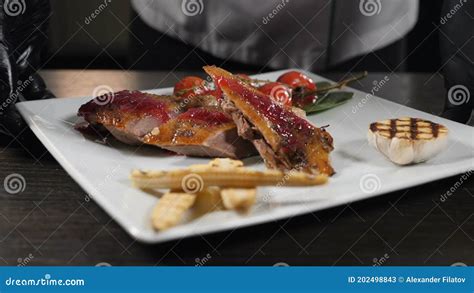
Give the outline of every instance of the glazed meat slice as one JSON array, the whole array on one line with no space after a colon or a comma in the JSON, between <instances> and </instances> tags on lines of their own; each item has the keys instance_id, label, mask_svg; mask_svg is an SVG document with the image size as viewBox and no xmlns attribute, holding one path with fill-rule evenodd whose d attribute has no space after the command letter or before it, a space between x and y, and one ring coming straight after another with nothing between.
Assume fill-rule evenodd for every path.
<instances>
[{"instance_id":1,"label":"glazed meat slice","mask_svg":"<svg viewBox=\"0 0 474 293\"><path fill-rule=\"evenodd\" d=\"M86 121L92 125L100 125L106 128L114 137L123 142L129 144L142 144L140 138L156 127L158 127L179 114L176 110L180 102L174 97L170 96L161 96L135 91L121 91L116 93L112 93L96 98L81 106L77 115L83 117Z\"/></svg>"},{"instance_id":2,"label":"glazed meat slice","mask_svg":"<svg viewBox=\"0 0 474 293\"><path fill-rule=\"evenodd\" d=\"M216 106L216 100L208 97L183 98L172 96L161 96L135 91L121 91L107 96L99 97L92 100L80 107L78 114L93 126L103 126L117 139L127 144L148 144L158 146L184 155L218 157L240 158L257 153L252 145L237 135L237 129L231 118Z\"/></svg>"},{"instance_id":3,"label":"glazed meat slice","mask_svg":"<svg viewBox=\"0 0 474 293\"><path fill-rule=\"evenodd\" d=\"M252 144L238 136L236 126L231 117L216 106L192 108L174 118L143 137L142 141L148 144L153 144L180 154L196 156L213 157L243 158L257 153Z\"/></svg>"},{"instance_id":4,"label":"glazed meat slice","mask_svg":"<svg viewBox=\"0 0 474 293\"><path fill-rule=\"evenodd\" d=\"M222 94L220 104L224 111L231 115L238 128L239 135L252 142L264 160L267 166L271 168L277 168L288 171L294 169L300 170L310 173L320 173L332 175L334 171L329 161L329 153L333 150L332 138L328 132L313 125L305 119L298 116L289 109L277 103L267 96L223 69L212 66L205 66L205 70L213 79L216 87Z\"/></svg>"}]
</instances>

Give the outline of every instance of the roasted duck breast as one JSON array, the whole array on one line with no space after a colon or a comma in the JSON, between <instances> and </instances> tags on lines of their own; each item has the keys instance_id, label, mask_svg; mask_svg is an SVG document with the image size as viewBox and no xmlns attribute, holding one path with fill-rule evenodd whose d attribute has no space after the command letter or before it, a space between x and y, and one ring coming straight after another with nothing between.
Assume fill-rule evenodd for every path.
<instances>
[{"instance_id":1,"label":"roasted duck breast","mask_svg":"<svg viewBox=\"0 0 474 293\"><path fill-rule=\"evenodd\" d=\"M241 79L222 69L214 66L205 66L204 70L211 76L217 89L221 91L220 105L223 110L231 116L237 126L239 136L251 141L262 157L269 168L277 168L288 171L293 170L300 170L310 173L320 173L332 175L334 171L329 160L329 154L333 149L333 140L330 134L324 130L313 125L305 119L298 116L288 107L283 106L259 91Z\"/></svg>"},{"instance_id":2,"label":"roasted duck breast","mask_svg":"<svg viewBox=\"0 0 474 293\"><path fill-rule=\"evenodd\" d=\"M81 106L78 112L78 116L83 117L86 121L95 126L100 125L106 128L114 137L123 142L129 144L141 144L141 138L155 128L160 126L176 116L180 113L174 110L178 107L179 102L174 96L160 96L144 93L137 91L119 91L121 92L112 93L96 98Z\"/></svg>"},{"instance_id":3,"label":"roasted duck breast","mask_svg":"<svg viewBox=\"0 0 474 293\"><path fill-rule=\"evenodd\" d=\"M117 139L127 144L148 144L158 146L180 154L193 156L241 158L256 154L254 147L248 142L237 135L237 129L230 116L217 107L215 99L204 97L183 98L172 96L161 96L135 91L121 91L105 97L98 97L81 106L77 115L82 117L93 126L103 126Z\"/></svg>"},{"instance_id":4,"label":"roasted duck breast","mask_svg":"<svg viewBox=\"0 0 474 293\"><path fill-rule=\"evenodd\" d=\"M242 158L257 154L254 147L247 141L238 136L236 126L231 117L216 106L192 108L180 114L175 118L170 120L158 128L145 135L141 140L145 143L159 146L162 148L181 154L193 156L214 157Z\"/></svg>"}]
</instances>

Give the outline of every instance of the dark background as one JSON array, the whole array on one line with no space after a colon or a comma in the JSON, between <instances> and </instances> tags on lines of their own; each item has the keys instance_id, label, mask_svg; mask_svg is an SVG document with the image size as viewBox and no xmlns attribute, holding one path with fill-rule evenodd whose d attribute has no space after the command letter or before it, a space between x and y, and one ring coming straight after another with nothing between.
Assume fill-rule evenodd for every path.
<instances>
[{"instance_id":1,"label":"dark background","mask_svg":"<svg viewBox=\"0 0 474 293\"><path fill-rule=\"evenodd\" d=\"M305 215L241 229L183 239L155 245L147 245L136 242L92 200L85 201L85 193L45 149L33 153L14 139L0 141L0 179L12 173L23 174L28 185L21 195L13 196L0 192L0 265L19 265L28 257L34 257L28 265L94 265L106 263L113 265L196 265L197 261L210 254L213 258L205 265L273 265L281 262L291 265L431 265L474 264L474 215L472 207L474 196L474 182L471 176L447 202L440 202L440 196L458 182L459 175L378 197ZM190 60L184 62L175 75L170 75L166 64L154 61L153 53L142 55L148 49L142 39L156 40L156 32L149 31L138 18L133 21L135 15L128 0L115 0L89 25L83 20L103 1L51 0L53 12L51 16L47 44L42 57L43 69L78 69L74 70L43 70L42 75L51 91L59 97L91 95L95 87L104 84L116 88L144 89L171 86L180 78L200 71L200 65ZM442 111L444 96L443 77L433 73L441 69L437 31L442 0L420 0L420 15L416 27L401 41L377 52L387 65L393 64L395 56L406 63L397 70L405 73L394 74L378 94L386 99L437 115ZM390 70L370 53L352 71L370 70L369 77L353 85L360 90L370 91L374 80L382 80ZM334 81L341 79L344 71L360 60L352 60L329 70L340 71L323 74ZM129 69L162 70L150 72L124 71ZM224 67L232 71L240 64L230 63ZM246 66L248 71L264 70ZM83 69L118 69L101 71ZM171 55L176 52L162 52ZM165 39L171 44L173 39ZM379 264L381 258L387 259Z\"/></svg>"},{"instance_id":2,"label":"dark background","mask_svg":"<svg viewBox=\"0 0 474 293\"><path fill-rule=\"evenodd\" d=\"M112 1L102 13L88 25L84 19L104 1L89 1L51 0L53 13L50 19L50 31L48 35L49 41L43 53L43 60L44 68L53 69L120 69L163 70L170 69L168 64L153 62L155 54L166 54L171 52L163 52L163 46L160 47L161 52L155 52L145 40L156 40L159 33L147 27L136 15L130 5L129 1ZM439 23L442 0L420 0L420 9L418 22L414 29L404 38L400 41L376 52L383 62L389 66L393 64L398 65L400 60L405 60L404 64L396 69L402 72L437 72L440 67L438 32L437 27ZM333 71L344 71L350 68L354 71L366 70L373 71L393 71L372 55L362 56L362 62L354 68L351 66L361 60L352 60L328 70ZM190 60L183 62L177 70L199 69L203 65L190 58ZM231 62L225 65L228 70L240 69L240 64ZM198 52L209 63L216 63L212 58L203 52ZM166 38L160 41L170 43L170 49L174 39ZM274 68L251 68L247 69L262 71ZM181 52L184 57L187 52ZM125 27L130 24L130 28ZM192 50L191 45L188 50Z\"/></svg>"}]
</instances>

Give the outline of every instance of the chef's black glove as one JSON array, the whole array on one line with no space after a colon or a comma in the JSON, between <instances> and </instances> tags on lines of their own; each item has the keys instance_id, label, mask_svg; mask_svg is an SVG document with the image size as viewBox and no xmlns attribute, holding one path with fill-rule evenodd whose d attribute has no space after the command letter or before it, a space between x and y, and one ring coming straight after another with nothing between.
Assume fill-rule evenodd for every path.
<instances>
[{"instance_id":1,"label":"chef's black glove","mask_svg":"<svg viewBox=\"0 0 474 293\"><path fill-rule=\"evenodd\" d=\"M474 17L474 1L454 0L445 0L443 4L440 27L440 43L442 64L444 64L443 73L445 80L445 86L447 90L445 102L445 107L442 116L455 121L463 123L467 123L471 115L474 103L474 39L471 38L474 34L474 23L471 17Z\"/></svg>"},{"instance_id":2,"label":"chef's black glove","mask_svg":"<svg viewBox=\"0 0 474 293\"><path fill-rule=\"evenodd\" d=\"M41 146L26 125L14 106L15 102L26 100L33 100L53 98L53 94L48 91L44 82L37 72L40 65L40 52L47 39L47 26L51 11L48 0L0 0L0 135L0 141L11 141L12 139L21 144L31 152L35 153Z\"/></svg>"}]
</instances>

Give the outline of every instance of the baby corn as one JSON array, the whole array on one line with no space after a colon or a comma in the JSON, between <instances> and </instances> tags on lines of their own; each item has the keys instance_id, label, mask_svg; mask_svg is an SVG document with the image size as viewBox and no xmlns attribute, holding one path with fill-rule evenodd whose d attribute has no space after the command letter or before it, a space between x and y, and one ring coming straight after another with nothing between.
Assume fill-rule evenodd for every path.
<instances>
[{"instance_id":1,"label":"baby corn","mask_svg":"<svg viewBox=\"0 0 474 293\"><path fill-rule=\"evenodd\" d=\"M185 186L191 183L192 178L196 184L201 185L201 189L208 186L230 187L243 188L251 188L259 186L270 186L279 184L286 186L307 186L323 184L327 182L327 175L315 175L302 172L292 172L286 173L276 170L269 170L263 171L253 170L241 167L232 169L207 166L204 168L184 169L168 171L151 171L133 170L131 174L131 180L136 187L143 188L162 188L181 189L186 190Z\"/></svg>"},{"instance_id":2,"label":"baby corn","mask_svg":"<svg viewBox=\"0 0 474 293\"><path fill-rule=\"evenodd\" d=\"M245 188L228 188L221 190L221 197L223 205L227 209L232 209L247 210L252 207L255 202L256 198L256 188L243 189Z\"/></svg>"},{"instance_id":3,"label":"baby corn","mask_svg":"<svg viewBox=\"0 0 474 293\"><path fill-rule=\"evenodd\" d=\"M181 220L186 211L193 205L196 199L196 195L183 192L172 192L170 191L163 195L160 199L157 204L154 208L152 214L152 226L157 230L163 230L174 226L178 224Z\"/></svg>"}]
</instances>

